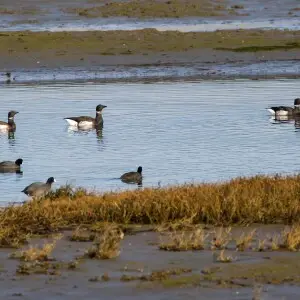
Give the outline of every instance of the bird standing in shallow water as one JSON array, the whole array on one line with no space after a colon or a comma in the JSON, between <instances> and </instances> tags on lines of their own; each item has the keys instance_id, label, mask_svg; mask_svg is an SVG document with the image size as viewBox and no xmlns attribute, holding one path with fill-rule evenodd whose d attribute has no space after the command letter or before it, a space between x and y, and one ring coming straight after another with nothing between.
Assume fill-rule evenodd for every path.
<instances>
[{"instance_id":1,"label":"bird standing in shallow water","mask_svg":"<svg viewBox=\"0 0 300 300\"><path fill-rule=\"evenodd\" d=\"M8 122L0 121L0 130L9 130L14 131L16 129L16 125L14 121L14 116L19 113L16 111L10 111L8 114Z\"/></svg>"},{"instance_id":2,"label":"bird standing in shallow water","mask_svg":"<svg viewBox=\"0 0 300 300\"><path fill-rule=\"evenodd\" d=\"M22 192L26 194L28 196L30 196L34 198L39 198L44 196L48 193L49 193L51 189L52 183L56 182L57 181L53 178L55 177L49 177L46 183L40 182L35 182L26 187Z\"/></svg>"},{"instance_id":3,"label":"bird standing in shallow water","mask_svg":"<svg viewBox=\"0 0 300 300\"><path fill-rule=\"evenodd\" d=\"M69 125L80 128L84 129L93 128L98 128L103 126L103 123L102 110L107 107L107 106L99 104L96 108L96 117L94 118L88 116L70 117L64 118L68 123Z\"/></svg>"},{"instance_id":4,"label":"bird standing in shallow water","mask_svg":"<svg viewBox=\"0 0 300 300\"><path fill-rule=\"evenodd\" d=\"M142 166L139 166L136 172L133 171L131 172L124 173L120 178L122 182L127 183L135 183L140 185L142 182Z\"/></svg>"}]
</instances>

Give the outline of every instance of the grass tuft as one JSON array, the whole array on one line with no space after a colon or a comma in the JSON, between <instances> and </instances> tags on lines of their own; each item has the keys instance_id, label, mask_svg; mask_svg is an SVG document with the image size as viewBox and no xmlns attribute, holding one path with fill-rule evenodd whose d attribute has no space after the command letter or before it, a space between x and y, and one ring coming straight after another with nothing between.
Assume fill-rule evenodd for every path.
<instances>
[{"instance_id":1,"label":"grass tuft","mask_svg":"<svg viewBox=\"0 0 300 300\"><path fill-rule=\"evenodd\" d=\"M236 240L236 247L238 251L244 251L248 248L249 248L256 232L256 229L255 229L247 233L245 233L243 232Z\"/></svg>"},{"instance_id":2,"label":"grass tuft","mask_svg":"<svg viewBox=\"0 0 300 300\"><path fill-rule=\"evenodd\" d=\"M81 226L79 226L71 233L73 234L69 237L70 241L83 242L87 242L94 241L95 237L95 234L93 234L89 233L89 231L81 229Z\"/></svg>"},{"instance_id":3,"label":"grass tuft","mask_svg":"<svg viewBox=\"0 0 300 300\"><path fill-rule=\"evenodd\" d=\"M282 234L283 242L281 245L281 248L285 248L291 251L296 251L300 249L300 224L299 226L298 224L284 230Z\"/></svg>"},{"instance_id":4,"label":"grass tuft","mask_svg":"<svg viewBox=\"0 0 300 300\"><path fill-rule=\"evenodd\" d=\"M203 229L198 229L193 232L189 233L190 232L174 232L170 233L169 238L169 242L167 243L162 242L159 246L160 251L161 250L170 251L178 251L199 250L203 250L205 245L205 241L207 237L207 234L205 234Z\"/></svg>"},{"instance_id":5,"label":"grass tuft","mask_svg":"<svg viewBox=\"0 0 300 300\"><path fill-rule=\"evenodd\" d=\"M116 227L108 227L102 234L97 236L93 245L87 252L86 254L89 258L102 259L109 259L118 257L120 253L120 243L124 236L124 234L120 228Z\"/></svg>"},{"instance_id":6,"label":"grass tuft","mask_svg":"<svg viewBox=\"0 0 300 300\"><path fill-rule=\"evenodd\" d=\"M233 256L225 254L225 250L223 248L223 251L222 249L218 255L214 253L214 258L216 262L227 263L229 263L235 260L233 257Z\"/></svg>"},{"instance_id":7,"label":"grass tuft","mask_svg":"<svg viewBox=\"0 0 300 300\"><path fill-rule=\"evenodd\" d=\"M30 246L27 250L19 251L21 252L16 252L11 255L11 258L17 258L26 262L42 262L51 260L50 255L53 251L55 247L58 240L62 238L62 235L57 235L51 243L50 242L46 243L45 242L43 246Z\"/></svg>"},{"instance_id":8,"label":"grass tuft","mask_svg":"<svg viewBox=\"0 0 300 300\"><path fill-rule=\"evenodd\" d=\"M212 250L217 249L225 249L231 239L231 227L225 228L222 227L217 229L214 232L214 236L211 242L211 248Z\"/></svg>"},{"instance_id":9,"label":"grass tuft","mask_svg":"<svg viewBox=\"0 0 300 300\"><path fill-rule=\"evenodd\" d=\"M30 234L28 233L23 232L19 227L12 224L10 227L0 227L0 248L18 248L22 245L28 242L28 241Z\"/></svg>"}]
</instances>

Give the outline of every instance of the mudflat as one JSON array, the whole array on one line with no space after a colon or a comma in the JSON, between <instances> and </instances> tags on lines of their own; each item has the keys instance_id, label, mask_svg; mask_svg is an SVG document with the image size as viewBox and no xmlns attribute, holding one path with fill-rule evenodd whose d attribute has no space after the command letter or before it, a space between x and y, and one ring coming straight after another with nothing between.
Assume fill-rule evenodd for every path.
<instances>
[{"instance_id":1,"label":"mudflat","mask_svg":"<svg viewBox=\"0 0 300 300\"><path fill-rule=\"evenodd\" d=\"M1 41L0 48L0 62L3 71L10 69L45 67L49 68L58 67L66 67L95 66L121 64L134 64L138 65L158 63L184 63L203 62L216 63L242 61L246 63L264 60L300 60L300 31L260 30L228 30L212 32L190 32L186 33L175 31L158 31L154 29L143 29L145 30L121 31L96 31L74 32L0 32Z\"/></svg>"}]
</instances>

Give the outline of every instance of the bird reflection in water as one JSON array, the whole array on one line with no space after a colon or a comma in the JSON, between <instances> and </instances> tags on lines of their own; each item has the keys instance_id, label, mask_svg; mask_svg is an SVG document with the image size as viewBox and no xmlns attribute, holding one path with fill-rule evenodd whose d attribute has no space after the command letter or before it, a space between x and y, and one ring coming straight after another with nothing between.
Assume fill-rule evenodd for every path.
<instances>
[{"instance_id":1,"label":"bird reflection in water","mask_svg":"<svg viewBox=\"0 0 300 300\"><path fill-rule=\"evenodd\" d=\"M8 130L7 135L9 140L14 141L15 139L15 130Z\"/></svg>"},{"instance_id":2,"label":"bird reflection in water","mask_svg":"<svg viewBox=\"0 0 300 300\"><path fill-rule=\"evenodd\" d=\"M96 127L90 128L80 128L76 126L68 126L68 132L75 134L86 135L87 135L91 132L95 131L98 142L101 143L103 142L103 126Z\"/></svg>"},{"instance_id":3,"label":"bird reflection in water","mask_svg":"<svg viewBox=\"0 0 300 300\"><path fill-rule=\"evenodd\" d=\"M295 129L300 129L300 115L293 115L291 116L273 116L269 119L271 123L276 124L294 124Z\"/></svg>"},{"instance_id":4,"label":"bird reflection in water","mask_svg":"<svg viewBox=\"0 0 300 300\"><path fill-rule=\"evenodd\" d=\"M0 132L0 136L4 138L6 135L8 140L8 141L10 145L14 146L15 144L15 133L16 129L1 129Z\"/></svg>"},{"instance_id":5,"label":"bird reflection in water","mask_svg":"<svg viewBox=\"0 0 300 300\"><path fill-rule=\"evenodd\" d=\"M18 178L19 177L22 177L23 175L23 171L19 170L12 170L6 169L8 170L3 169L1 171L0 169L0 173L3 174L10 174L8 173L12 174L16 174Z\"/></svg>"}]
</instances>

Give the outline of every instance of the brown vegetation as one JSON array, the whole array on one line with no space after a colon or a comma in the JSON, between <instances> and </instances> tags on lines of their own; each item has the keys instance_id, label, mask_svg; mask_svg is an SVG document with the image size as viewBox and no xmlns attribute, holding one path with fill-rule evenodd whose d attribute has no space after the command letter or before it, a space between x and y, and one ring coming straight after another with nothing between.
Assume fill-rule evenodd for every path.
<instances>
[{"instance_id":1,"label":"brown vegetation","mask_svg":"<svg viewBox=\"0 0 300 300\"><path fill-rule=\"evenodd\" d=\"M72 233L73 234L69 237L70 241L86 242L93 241L95 238L95 234L90 233L88 230L85 230L80 227L82 226L78 226Z\"/></svg>"},{"instance_id":2,"label":"brown vegetation","mask_svg":"<svg viewBox=\"0 0 300 300\"><path fill-rule=\"evenodd\" d=\"M178 268L174 269L169 269L157 271L154 271L148 275L134 276L123 274L120 279L122 281L126 282L135 280L148 281L162 281L167 279L171 277L172 276L176 276L192 272L192 269L184 268Z\"/></svg>"},{"instance_id":3,"label":"brown vegetation","mask_svg":"<svg viewBox=\"0 0 300 300\"><path fill-rule=\"evenodd\" d=\"M11 258L17 258L26 262L32 262L41 261L39 262L47 261L51 260L50 255L54 249L58 240L61 239L62 235L59 235L54 238L52 242L45 242L43 246L29 246L29 248L25 250L16 252L11 255Z\"/></svg>"},{"instance_id":4,"label":"brown vegetation","mask_svg":"<svg viewBox=\"0 0 300 300\"><path fill-rule=\"evenodd\" d=\"M283 241L281 245L281 248L285 248L291 251L295 251L300 250L300 225L295 225L288 229L285 229L282 234L283 238Z\"/></svg>"},{"instance_id":5,"label":"brown vegetation","mask_svg":"<svg viewBox=\"0 0 300 300\"><path fill-rule=\"evenodd\" d=\"M231 239L231 227L225 228L222 227L217 229L214 232L214 236L211 242L211 249L225 249Z\"/></svg>"},{"instance_id":6,"label":"brown vegetation","mask_svg":"<svg viewBox=\"0 0 300 300\"><path fill-rule=\"evenodd\" d=\"M86 254L89 258L104 259L110 259L119 256L120 252L120 243L124 236L124 234L120 228L116 227L108 226L104 232L100 235L96 236L95 241L92 247L88 250Z\"/></svg>"},{"instance_id":7,"label":"brown vegetation","mask_svg":"<svg viewBox=\"0 0 300 300\"><path fill-rule=\"evenodd\" d=\"M270 177L264 176L256 176L249 178L237 178L224 183L208 184L193 184L162 188L147 188L140 190L98 194L84 193L81 188L78 193L75 189L70 195L61 195L57 192L58 197L46 198L41 201L34 200L19 206L8 206L0 211L0 238L1 246L12 246L25 240L26 234L40 234L54 232L70 226L77 226L81 224L92 225L98 222L114 222L120 224L159 224L191 218L191 224L207 223L215 225L220 225L254 223L280 223L291 224L300 220L300 176L289 176L285 177L277 176Z\"/></svg>"},{"instance_id":8,"label":"brown vegetation","mask_svg":"<svg viewBox=\"0 0 300 300\"><path fill-rule=\"evenodd\" d=\"M220 251L219 254L214 253L215 261L217 262L226 263L233 262L231 261L235 260L231 255L225 254L225 250L224 249Z\"/></svg>"},{"instance_id":9,"label":"brown vegetation","mask_svg":"<svg viewBox=\"0 0 300 300\"><path fill-rule=\"evenodd\" d=\"M236 247L238 251L244 251L248 248L249 248L256 232L256 229L255 229L247 233L245 233L243 232L236 240Z\"/></svg>"},{"instance_id":10,"label":"brown vegetation","mask_svg":"<svg viewBox=\"0 0 300 300\"><path fill-rule=\"evenodd\" d=\"M159 245L159 249L161 250L172 251L179 251L196 250L200 250L204 249L205 244L204 244L206 239L208 235L204 233L204 230L200 229L198 229L190 233L182 232L173 232L168 236L169 241L167 242L163 242Z\"/></svg>"}]
</instances>

